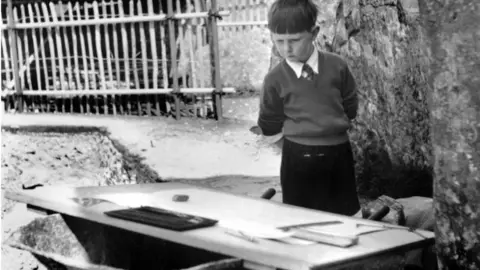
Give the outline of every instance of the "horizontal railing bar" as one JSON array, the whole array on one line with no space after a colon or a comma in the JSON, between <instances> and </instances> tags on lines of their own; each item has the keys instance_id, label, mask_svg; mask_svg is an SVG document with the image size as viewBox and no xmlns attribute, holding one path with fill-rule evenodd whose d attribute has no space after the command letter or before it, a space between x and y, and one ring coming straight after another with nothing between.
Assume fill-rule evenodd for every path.
<instances>
[{"instance_id":1,"label":"horizontal railing bar","mask_svg":"<svg viewBox=\"0 0 480 270\"><path fill-rule=\"evenodd\" d=\"M120 89L98 90L35 90L25 90L21 93L26 96L61 96L84 95L128 95L151 94L167 94L173 92L173 88L164 88L160 89ZM189 93L193 94L198 93L211 93L216 89L212 87L213 88L180 88L180 93ZM1 96L15 95L15 91L10 90L3 90ZM224 93L235 93L235 88L223 88L222 91Z\"/></svg>"},{"instance_id":2,"label":"horizontal railing bar","mask_svg":"<svg viewBox=\"0 0 480 270\"><path fill-rule=\"evenodd\" d=\"M219 22L216 24L220 27L225 27L242 26L251 26L264 25L268 25L268 22L266 21L237 21L235 22Z\"/></svg>"},{"instance_id":3,"label":"horizontal railing bar","mask_svg":"<svg viewBox=\"0 0 480 270\"><path fill-rule=\"evenodd\" d=\"M114 57L112 56L110 62L114 63L116 59L126 61L134 61L141 62L145 61L150 62L155 62L154 60L150 59L148 59L144 60L139 57L134 58L128 57ZM37 59L41 60L45 59L46 60L52 61L61 60L68 60L82 57L82 55L73 56L65 55L66 56L58 57L38 57ZM92 59L96 61L100 61L101 60L103 62L108 63L108 59L105 59L106 55L101 58L93 56L90 56L90 59ZM170 62L172 61L169 59L161 59L156 62L167 60L165 61ZM197 62L199 61L189 60L191 61L186 61L189 62ZM24 60L25 63L28 60Z\"/></svg>"},{"instance_id":4,"label":"horizontal railing bar","mask_svg":"<svg viewBox=\"0 0 480 270\"><path fill-rule=\"evenodd\" d=\"M24 29L39 28L60 27L83 26L90 25L107 24L130 23L147 22L160 21L164 21L168 18L166 14L157 14L153 15L129 16L118 18L108 18L92 20L79 20L65 21L47 22L25 23L16 23L11 27L7 25L2 24L0 27L1 30L10 29ZM197 18L208 17L209 12L196 12L192 13L179 13L174 15L172 19L190 19ZM219 16L226 16L230 15L230 11L219 11Z\"/></svg>"}]
</instances>

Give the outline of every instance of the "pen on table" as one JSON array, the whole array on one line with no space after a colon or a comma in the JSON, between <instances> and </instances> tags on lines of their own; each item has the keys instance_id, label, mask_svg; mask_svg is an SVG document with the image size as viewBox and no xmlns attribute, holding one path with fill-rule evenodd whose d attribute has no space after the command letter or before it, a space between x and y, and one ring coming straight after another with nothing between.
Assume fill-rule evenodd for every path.
<instances>
[{"instance_id":1,"label":"pen on table","mask_svg":"<svg viewBox=\"0 0 480 270\"><path fill-rule=\"evenodd\" d=\"M233 236L246 240L250 242L257 243L258 241L255 237L248 235L240 231L234 231L228 230L224 232L226 233Z\"/></svg>"}]
</instances>

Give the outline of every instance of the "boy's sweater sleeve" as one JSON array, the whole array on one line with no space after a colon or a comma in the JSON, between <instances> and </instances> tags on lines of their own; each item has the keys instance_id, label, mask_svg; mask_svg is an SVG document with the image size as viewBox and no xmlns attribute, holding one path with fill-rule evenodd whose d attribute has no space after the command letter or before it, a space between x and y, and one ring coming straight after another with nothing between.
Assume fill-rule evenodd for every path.
<instances>
[{"instance_id":1,"label":"boy's sweater sleeve","mask_svg":"<svg viewBox=\"0 0 480 270\"><path fill-rule=\"evenodd\" d=\"M357 88L355 80L348 66L345 66L343 77L343 87L342 92L343 102L343 106L346 114L349 119L352 120L357 117L358 103Z\"/></svg>"},{"instance_id":2,"label":"boy's sweater sleeve","mask_svg":"<svg viewBox=\"0 0 480 270\"><path fill-rule=\"evenodd\" d=\"M268 79L269 77L267 76L264 81L260 97L260 106L259 115L257 123L260 128L261 128L263 135L268 136L274 135L282 132L283 124L285 118L283 110L283 101L280 97L278 93L278 89L276 89L272 82Z\"/></svg>"}]
</instances>

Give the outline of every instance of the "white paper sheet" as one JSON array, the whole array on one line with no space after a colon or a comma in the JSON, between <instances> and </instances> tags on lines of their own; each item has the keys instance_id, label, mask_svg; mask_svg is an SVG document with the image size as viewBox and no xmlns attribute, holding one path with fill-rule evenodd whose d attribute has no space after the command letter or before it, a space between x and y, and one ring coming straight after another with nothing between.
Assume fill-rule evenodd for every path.
<instances>
[{"instance_id":1,"label":"white paper sheet","mask_svg":"<svg viewBox=\"0 0 480 270\"><path fill-rule=\"evenodd\" d=\"M311 245L316 244L318 243L311 241L297 238L291 237L286 238L278 239L278 241L283 242L287 244L298 245Z\"/></svg>"},{"instance_id":2,"label":"white paper sheet","mask_svg":"<svg viewBox=\"0 0 480 270\"><path fill-rule=\"evenodd\" d=\"M330 233L341 236L358 236L362 234L385 230L385 228L377 227L363 226L357 227L355 221L350 221L346 223L336 224L304 227L304 229L314 232L316 231L324 233Z\"/></svg>"},{"instance_id":3,"label":"white paper sheet","mask_svg":"<svg viewBox=\"0 0 480 270\"><path fill-rule=\"evenodd\" d=\"M151 196L148 195L150 194L140 193L122 193L118 194L103 194L95 196L95 198L106 200L118 205L125 207L131 207L150 206L154 206L155 202L153 201Z\"/></svg>"},{"instance_id":4,"label":"white paper sheet","mask_svg":"<svg viewBox=\"0 0 480 270\"><path fill-rule=\"evenodd\" d=\"M294 234L293 233L284 231L276 228L272 226L268 226L261 224L239 220L231 220L227 221L220 221L218 224L219 226L224 228L227 230L239 231L250 236L258 238L271 239L280 239L290 237Z\"/></svg>"}]
</instances>

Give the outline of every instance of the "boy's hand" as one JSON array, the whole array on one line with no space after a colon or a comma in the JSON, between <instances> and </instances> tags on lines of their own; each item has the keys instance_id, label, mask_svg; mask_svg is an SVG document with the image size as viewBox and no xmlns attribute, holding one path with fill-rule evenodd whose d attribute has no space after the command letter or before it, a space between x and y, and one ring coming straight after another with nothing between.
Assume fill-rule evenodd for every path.
<instances>
[{"instance_id":1,"label":"boy's hand","mask_svg":"<svg viewBox=\"0 0 480 270\"><path fill-rule=\"evenodd\" d=\"M279 141L283 138L283 132L278 133L274 135L268 136L263 135L263 133L260 127L258 126L254 126L249 129L250 131L251 132L257 135L261 135L263 137L263 141L273 144Z\"/></svg>"},{"instance_id":2,"label":"boy's hand","mask_svg":"<svg viewBox=\"0 0 480 270\"><path fill-rule=\"evenodd\" d=\"M249 129L250 131L251 132L257 135L262 136L262 140L261 138L262 143L268 144L269 145L273 145L281 149L283 145L283 132L281 132L271 136L267 136L263 135L261 128L257 126L254 126Z\"/></svg>"},{"instance_id":3,"label":"boy's hand","mask_svg":"<svg viewBox=\"0 0 480 270\"><path fill-rule=\"evenodd\" d=\"M254 126L250 128L249 131L257 135L262 135L262 131L259 126Z\"/></svg>"}]
</instances>

